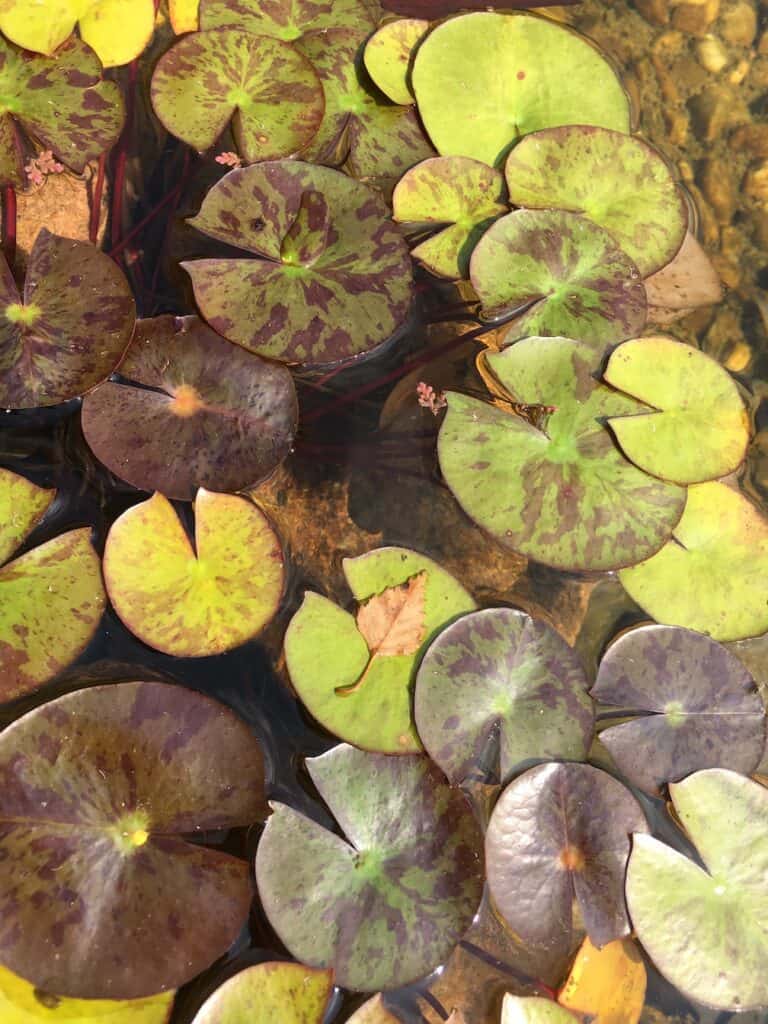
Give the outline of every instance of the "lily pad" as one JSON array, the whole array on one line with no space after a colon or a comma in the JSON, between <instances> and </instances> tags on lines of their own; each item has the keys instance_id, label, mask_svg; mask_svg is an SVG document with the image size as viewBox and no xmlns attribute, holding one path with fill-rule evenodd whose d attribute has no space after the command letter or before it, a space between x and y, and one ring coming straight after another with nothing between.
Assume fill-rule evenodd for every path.
<instances>
[{"instance_id":1,"label":"lily pad","mask_svg":"<svg viewBox=\"0 0 768 1024\"><path fill-rule=\"evenodd\" d=\"M273 1024L278 1020L283 1024L322 1024L333 990L332 972L289 962L264 962L248 968L231 977L209 997L194 1017L192 1024Z\"/></svg>"},{"instance_id":2,"label":"lily pad","mask_svg":"<svg viewBox=\"0 0 768 1024\"><path fill-rule=\"evenodd\" d=\"M396 1017L385 1005L381 994L378 994L367 1001L348 1019L347 1024L401 1024L400 1018Z\"/></svg>"},{"instance_id":3,"label":"lily pad","mask_svg":"<svg viewBox=\"0 0 768 1024\"><path fill-rule=\"evenodd\" d=\"M440 227L442 229L412 250L412 255L436 275L452 279L468 277L470 257L475 246L490 225L507 210L503 177L500 172L478 161L463 157L439 157L424 161L405 173L395 188L392 199L395 221Z\"/></svg>"},{"instance_id":4,"label":"lily pad","mask_svg":"<svg viewBox=\"0 0 768 1024\"><path fill-rule=\"evenodd\" d=\"M169 16L174 33L178 35L188 32L197 31L199 24L199 12L200 0L169 0Z\"/></svg>"},{"instance_id":5,"label":"lily pad","mask_svg":"<svg viewBox=\"0 0 768 1024\"><path fill-rule=\"evenodd\" d=\"M748 499L723 483L709 482L689 487L684 512L669 541L658 553L639 564L621 571L620 580L626 591L656 622L682 626L707 634L719 641L738 640L760 635L768 631L768 606L765 595L765 581L768 574L768 521Z\"/></svg>"},{"instance_id":6,"label":"lily pad","mask_svg":"<svg viewBox=\"0 0 768 1024\"><path fill-rule=\"evenodd\" d=\"M540 209L557 208L582 214L607 230L645 277L669 263L681 246L685 235L688 217L686 203L664 158L644 140L621 132L587 125L565 125L536 132L521 140L507 158L505 172L511 203L517 206Z\"/></svg>"},{"instance_id":7,"label":"lily pad","mask_svg":"<svg viewBox=\"0 0 768 1024\"><path fill-rule=\"evenodd\" d=\"M0 735L0 904L4 926L0 935L1 962L42 990L81 999L134 999L181 986L226 952L246 920L252 896L247 863L182 838L196 831L247 825L264 816L264 766L260 748L249 727L216 701L180 687L150 682L131 682L81 689L38 707L13 723Z\"/></svg>"},{"instance_id":8,"label":"lily pad","mask_svg":"<svg viewBox=\"0 0 768 1024\"><path fill-rule=\"evenodd\" d=\"M410 85L410 72L416 49L430 27L429 21L415 18L385 22L367 41L364 53L365 66L373 81L389 99L398 104L411 104L414 100Z\"/></svg>"},{"instance_id":9,"label":"lily pad","mask_svg":"<svg viewBox=\"0 0 768 1024\"><path fill-rule=\"evenodd\" d=\"M765 881L768 870L768 789L735 772L710 768L669 787L674 807L705 868L648 835L635 836L627 876L626 893L632 920L638 937L660 971L687 997L720 1009L741 1011L768 1006L768 977L763 967L768 960L768 892Z\"/></svg>"},{"instance_id":10,"label":"lily pad","mask_svg":"<svg viewBox=\"0 0 768 1024\"><path fill-rule=\"evenodd\" d=\"M454 784L460 784L491 757L493 772L505 784L523 763L532 759L585 758L593 733L593 705L586 692L588 683L577 655L550 626L512 608L491 608L465 615L442 631L425 653L417 674L415 696L415 719L418 733L428 753Z\"/></svg>"},{"instance_id":11,"label":"lily pad","mask_svg":"<svg viewBox=\"0 0 768 1024\"><path fill-rule=\"evenodd\" d=\"M494 905L508 924L524 941L567 945L574 929L574 904L592 942L599 947L631 932L624 901L624 879L632 833L648 831L643 812L631 793L609 774L585 764L549 763L530 769L507 786L495 806L486 835L487 878Z\"/></svg>"},{"instance_id":12,"label":"lily pad","mask_svg":"<svg viewBox=\"0 0 768 1024\"><path fill-rule=\"evenodd\" d=\"M552 1000L539 997L520 997L507 993L504 997L502 1007L501 1024L575 1024L577 1018Z\"/></svg>"},{"instance_id":13,"label":"lily pad","mask_svg":"<svg viewBox=\"0 0 768 1024\"><path fill-rule=\"evenodd\" d=\"M356 617L319 594L308 592L285 633L285 657L294 690L316 720L335 735L362 748L392 754L404 754L422 749L413 721L412 690L416 666L432 639L450 620L476 607L472 598L458 582L430 559L404 548L388 547L343 560L344 575L359 605Z\"/></svg>"},{"instance_id":14,"label":"lily pad","mask_svg":"<svg viewBox=\"0 0 768 1024\"><path fill-rule=\"evenodd\" d=\"M256 876L262 904L280 939L297 958L316 966L333 967L337 985L364 992L403 986L442 964L474 916L482 896L482 837L471 811L460 792L449 787L437 768L420 755L394 757L363 752L344 744L306 762L311 778L340 827L344 838L283 804L275 803L257 851Z\"/></svg>"},{"instance_id":15,"label":"lily pad","mask_svg":"<svg viewBox=\"0 0 768 1024\"><path fill-rule=\"evenodd\" d=\"M159 493L123 513L111 527L105 547L103 569L107 590L114 609L130 631L151 647L176 657L201 657L229 650L255 637L274 615L282 595L284 568L280 542L262 512L247 499L200 489L195 500L195 540L194 549L170 502Z\"/></svg>"},{"instance_id":16,"label":"lily pad","mask_svg":"<svg viewBox=\"0 0 768 1024\"><path fill-rule=\"evenodd\" d=\"M558 995L558 1003L568 1009L573 1010L580 1022L592 1021L596 1024L639 1024L644 1010L647 983L647 974L645 964L637 944L630 938L618 939L597 950L587 936L583 942Z\"/></svg>"},{"instance_id":17,"label":"lily pad","mask_svg":"<svg viewBox=\"0 0 768 1024\"><path fill-rule=\"evenodd\" d=\"M225 492L242 490L266 478L290 452L297 427L298 407L292 376L285 367L268 362L221 338L198 318L165 316L138 322L136 335L120 368L121 380L105 383L84 400L82 412L83 435L93 452L113 473L141 490L158 490L168 497L191 500L200 486Z\"/></svg>"},{"instance_id":18,"label":"lily pad","mask_svg":"<svg viewBox=\"0 0 768 1024\"><path fill-rule=\"evenodd\" d=\"M465 155L495 166L504 159L511 145L530 132L566 124L596 125L627 133L630 129L629 101L612 66L589 41L569 28L531 14L477 12L451 18L435 28L418 48L411 79L420 112L429 136L441 155Z\"/></svg>"},{"instance_id":19,"label":"lily pad","mask_svg":"<svg viewBox=\"0 0 768 1024\"><path fill-rule=\"evenodd\" d=\"M323 31L341 27L356 30L361 37L369 33L377 24L378 4L370 0L264 0L200 0L200 27L205 30L235 26L245 31L291 41L298 39L310 32Z\"/></svg>"},{"instance_id":20,"label":"lily pad","mask_svg":"<svg viewBox=\"0 0 768 1024\"><path fill-rule=\"evenodd\" d=\"M131 339L135 321L135 306L129 284L115 262L93 245L53 235L43 227L37 237L29 259L23 294L19 293L7 261L0 255L0 405L10 409L54 405L77 397L104 381L119 363Z\"/></svg>"},{"instance_id":21,"label":"lily pad","mask_svg":"<svg viewBox=\"0 0 768 1024\"><path fill-rule=\"evenodd\" d=\"M604 703L616 705L642 717L601 731L600 738L621 773L634 784L656 796L664 783L677 781L698 770L713 767L723 767L750 774L760 762L766 739L765 709L754 681L739 659L717 643L699 633L675 627L652 625L628 631L611 645L602 660L592 696Z\"/></svg>"},{"instance_id":22,"label":"lily pad","mask_svg":"<svg viewBox=\"0 0 768 1024\"><path fill-rule=\"evenodd\" d=\"M611 385L652 407L641 413L609 420L609 424L626 456L644 471L661 478L684 484L697 483L724 476L738 468L745 456L750 437L750 423L743 401L734 380L718 362L699 350L669 337L653 336L627 341L613 352L604 371L604 379Z\"/></svg>"},{"instance_id":23,"label":"lily pad","mask_svg":"<svg viewBox=\"0 0 768 1024\"><path fill-rule=\"evenodd\" d=\"M579 214L556 210L517 210L496 221L484 234L473 251L470 264L471 282L481 301L485 318L494 319L518 310L522 313L501 341L505 343L527 335L574 337L599 349L640 334L646 319L646 295L636 266L605 230Z\"/></svg>"},{"instance_id":24,"label":"lily pad","mask_svg":"<svg viewBox=\"0 0 768 1024\"><path fill-rule=\"evenodd\" d=\"M282 161L231 171L209 191L198 215L189 222L208 236L246 251L250 255L237 259L206 259L183 263L192 280L196 300L205 318L218 333L252 351L287 363L317 365L346 361L366 353L386 341L407 318L412 294L411 263L407 246L389 217L385 203L368 187L336 171L299 162Z\"/></svg>"},{"instance_id":25,"label":"lily pad","mask_svg":"<svg viewBox=\"0 0 768 1024\"><path fill-rule=\"evenodd\" d=\"M0 701L7 701L29 693L51 679L81 654L95 633L105 606L99 559L91 544L89 528L71 530L52 539L10 561L6 561L40 520L53 499L55 492L42 489L6 470L0 468L0 560L5 561L0 571Z\"/></svg>"},{"instance_id":26,"label":"lily pad","mask_svg":"<svg viewBox=\"0 0 768 1024\"><path fill-rule=\"evenodd\" d=\"M229 28L186 35L159 59L153 74L151 92L155 113L169 132L201 152L213 146L230 121L238 152L248 164L295 155L312 140L322 122L324 107L323 90L315 70L297 48L285 41Z\"/></svg>"},{"instance_id":27,"label":"lily pad","mask_svg":"<svg viewBox=\"0 0 768 1024\"><path fill-rule=\"evenodd\" d=\"M25 151L32 137L75 172L81 173L89 161L95 159L116 142L124 123L124 108L119 88L115 83L102 81L102 66L91 48L75 37L70 38L49 58L19 50L0 36L0 184L22 188L27 185L24 171Z\"/></svg>"},{"instance_id":28,"label":"lily pad","mask_svg":"<svg viewBox=\"0 0 768 1024\"><path fill-rule=\"evenodd\" d=\"M723 291L719 276L705 250L689 230L680 249L671 262L644 281L648 304L648 318L651 323L662 325L671 323L701 306L717 303L722 299Z\"/></svg>"},{"instance_id":29,"label":"lily pad","mask_svg":"<svg viewBox=\"0 0 768 1024\"><path fill-rule=\"evenodd\" d=\"M638 411L639 405L593 378L594 353L585 345L563 338L529 338L487 358L487 364L506 393L516 402L529 406L534 422L504 408L455 393L447 393L448 411L438 437L438 453L443 476L464 510L479 524L506 545L545 564L564 569L605 570L633 564L659 550L669 538L685 507L685 489L649 477L622 457L604 423L604 418Z\"/></svg>"}]
</instances>

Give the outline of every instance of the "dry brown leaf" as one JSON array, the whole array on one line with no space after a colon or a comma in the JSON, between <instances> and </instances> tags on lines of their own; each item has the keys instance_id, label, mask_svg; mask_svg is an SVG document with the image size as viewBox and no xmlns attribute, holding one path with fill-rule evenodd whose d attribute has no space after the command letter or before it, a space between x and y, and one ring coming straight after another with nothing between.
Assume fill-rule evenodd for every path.
<instances>
[{"instance_id":1,"label":"dry brown leaf","mask_svg":"<svg viewBox=\"0 0 768 1024\"><path fill-rule=\"evenodd\" d=\"M636 945L631 939L620 939L609 943L601 949L597 949L586 937L577 955L568 977L561 989L558 998L560 1004L578 1015L580 1019L591 1024L637 1024L643 1011L646 987L646 970Z\"/></svg>"},{"instance_id":2,"label":"dry brown leaf","mask_svg":"<svg viewBox=\"0 0 768 1024\"><path fill-rule=\"evenodd\" d=\"M694 235L688 232L678 253L669 264L645 280L645 285L648 302L648 321L660 325L666 325L686 315L697 307L718 303L722 298L723 292L720 279L709 257Z\"/></svg>"}]
</instances>

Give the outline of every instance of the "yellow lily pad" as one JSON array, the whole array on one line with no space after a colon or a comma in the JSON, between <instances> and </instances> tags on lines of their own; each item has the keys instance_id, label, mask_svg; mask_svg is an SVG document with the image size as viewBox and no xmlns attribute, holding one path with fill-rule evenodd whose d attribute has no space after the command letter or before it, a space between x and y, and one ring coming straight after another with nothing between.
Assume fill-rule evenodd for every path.
<instances>
[{"instance_id":1,"label":"yellow lily pad","mask_svg":"<svg viewBox=\"0 0 768 1024\"><path fill-rule=\"evenodd\" d=\"M635 943L629 938L618 939L599 949L586 937L578 953L567 978L558 995L558 1002L578 1015L580 1020L594 1024L638 1024L644 1006L646 987L646 971L644 963Z\"/></svg>"},{"instance_id":2,"label":"yellow lily pad","mask_svg":"<svg viewBox=\"0 0 768 1024\"><path fill-rule=\"evenodd\" d=\"M172 28L177 35L198 30L199 20L199 10L200 0L169 0L169 12Z\"/></svg>"}]
</instances>

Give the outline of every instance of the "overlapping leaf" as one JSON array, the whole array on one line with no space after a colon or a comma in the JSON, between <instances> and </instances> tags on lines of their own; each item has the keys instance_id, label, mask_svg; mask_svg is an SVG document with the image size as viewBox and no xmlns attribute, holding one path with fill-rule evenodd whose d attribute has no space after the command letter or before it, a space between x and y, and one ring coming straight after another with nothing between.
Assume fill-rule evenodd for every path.
<instances>
[{"instance_id":1,"label":"overlapping leaf","mask_svg":"<svg viewBox=\"0 0 768 1024\"><path fill-rule=\"evenodd\" d=\"M294 384L288 369L264 360L228 342L195 317L176 318L167 316L138 322L136 335L120 368L121 381L107 382L87 397L82 406L83 433L94 454L117 475L141 490L158 490L170 498L192 499L199 487L226 492L242 490L268 476L289 453L297 427L298 410Z\"/></svg>"},{"instance_id":2,"label":"overlapping leaf","mask_svg":"<svg viewBox=\"0 0 768 1024\"><path fill-rule=\"evenodd\" d=\"M693 234L689 230L686 234L680 249L671 262L644 281L648 304L648 318L651 323L665 325L673 322L701 306L717 303L721 300L723 291L719 277L706 252Z\"/></svg>"},{"instance_id":3,"label":"overlapping leaf","mask_svg":"<svg viewBox=\"0 0 768 1024\"><path fill-rule=\"evenodd\" d=\"M246 251L250 256L237 259L202 259L182 264L192 278L196 299L205 318L220 334L257 353L286 362L314 365L344 361L366 353L388 339L407 317L411 298L411 266L407 246L390 220L385 203L368 188L335 170L287 160L232 171L208 192L199 214L190 223L212 238Z\"/></svg>"},{"instance_id":4,"label":"overlapping leaf","mask_svg":"<svg viewBox=\"0 0 768 1024\"><path fill-rule=\"evenodd\" d=\"M361 39L375 27L379 10L376 0L200 0L200 27L205 30L235 26L245 31L287 40L297 40L308 33L343 28L355 30Z\"/></svg>"},{"instance_id":5,"label":"overlapping leaf","mask_svg":"<svg viewBox=\"0 0 768 1024\"><path fill-rule=\"evenodd\" d=\"M224 707L195 692L161 683L131 682L83 689L43 705L14 722L0 736L0 904L4 926L0 934L0 954L4 965L25 977L39 989L80 999L135 999L182 985L228 949L248 916L251 894L247 863L181 838L195 831L249 824L264 815L264 766L260 747L249 728Z\"/></svg>"},{"instance_id":6,"label":"overlapping leaf","mask_svg":"<svg viewBox=\"0 0 768 1024\"><path fill-rule=\"evenodd\" d=\"M395 1017L384 1004L381 994L378 994L367 1001L348 1019L347 1024L401 1024L399 1018Z\"/></svg>"},{"instance_id":7,"label":"overlapping leaf","mask_svg":"<svg viewBox=\"0 0 768 1024\"><path fill-rule=\"evenodd\" d=\"M644 1007L647 979L645 964L635 942L628 938L614 940L598 950L587 937L582 944L567 977L558 994L558 1003L574 1012L581 1024L639 1024Z\"/></svg>"},{"instance_id":8,"label":"overlapping leaf","mask_svg":"<svg viewBox=\"0 0 768 1024\"><path fill-rule=\"evenodd\" d=\"M104 576L111 603L128 629L152 648L180 657L200 657L223 652L252 639L274 616L282 594L284 571L280 542L263 513L245 498L199 490L194 505L196 521L194 550L170 502L159 493L123 513L111 527L104 551Z\"/></svg>"},{"instance_id":9,"label":"overlapping leaf","mask_svg":"<svg viewBox=\"0 0 768 1024\"><path fill-rule=\"evenodd\" d=\"M278 1020L283 1024L322 1024L333 991L332 972L289 962L265 962L245 969L229 979L210 996L196 1014L192 1024L273 1024Z\"/></svg>"},{"instance_id":10,"label":"overlapping leaf","mask_svg":"<svg viewBox=\"0 0 768 1024\"><path fill-rule=\"evenodd\" d=\"M177 34L196 31L199 25L199 10L200 0L169 0L169 14L173 30Z\"/></svg>"},{"instance_id":11,"label":"overlapping leaf","mask_svg":"<svg viewBox=\"0 0 768 1024\"><path fill-rule=\"evenodd\" d=\"M256 861L256 874L262 905L281 940L298 959L319 966L332 966L337 984L357 990L372 991L403 986L442 963L475 914L482 894L482 841L477 824L459 792L448 787L438 769L422 756L387 757L343 745L307 762L314 783L338 823L345 839L283 804L276 804L260 841Z\"/></svg>"},{"instance_id":12,"label":"overlapping leaf","mask_svg":"<svg viewBox=\"0 0 768 1024\"><path fill-rule=\"evenodd\" d=\"M576 1024L576 1018L570 1012L551 1000L539 997L521 997L508 994L504 998L502 1010L501 1024Z\"/></svg>"},{"instance_id":13,"label":"overlapping leaf","mask_svg":"<svg viewBox=\"0 0 768 1024\"><path fill-rule=\"evenodd\" d=\"M389 99L398 104L411 104L414 100L410 86L410 72L416 49L430 26L428 21L416 18L387 21L367 40L364 53L365 66L373 81Z\"/></svg>"},{"instance_id":14,"label":"overlapping leaf","mask_svg":"<svg viewBox=\"0 0 768 1024\"><path fill-rule=\"evenodd\" d=\"M6 260L0 255L0 405L11 409L53 405L78 397L106 379L119 363L130 340L135 324L135 306L129 285L116 263L90 244L53 235L44 228L39 233L29 259L23 295L19 293Z\"/></svg>"}]
</instances>

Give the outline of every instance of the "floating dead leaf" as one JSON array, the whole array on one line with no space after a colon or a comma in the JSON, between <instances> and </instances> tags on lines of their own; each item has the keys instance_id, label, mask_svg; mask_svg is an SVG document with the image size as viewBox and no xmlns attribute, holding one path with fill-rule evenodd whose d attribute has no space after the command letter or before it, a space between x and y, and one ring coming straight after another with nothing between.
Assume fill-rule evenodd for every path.
<instances>
[{"instance_id":1,"label":"floating dead leaf","mask_svg":"<svg viewBox=\"0 0 768 1024\"><path fill-rule=\"evenodd\" d=\"M722 299L723 291L719 276L706 252L694 235L688 232L680 249L672 261L644 280L648 304L648 321L655 324L665 325L680 319L697 307L717 303Z\"/></svg>"},{"instance_id":2,"label":"floating dead leaf","mask_svg":"<svg viewBox=\"0 0 768 1024\"><path fill-rule=\"evenodd\" d=\"M646 969L635 943L629 938L612 941L598 950L587 937L580 948L569 975L558 995L558 1003L578 1015L583 1024L638 1024L643 1009L646 987Z\"/></svg>"}]
</instances>

